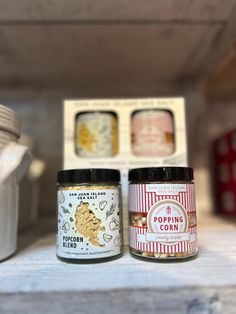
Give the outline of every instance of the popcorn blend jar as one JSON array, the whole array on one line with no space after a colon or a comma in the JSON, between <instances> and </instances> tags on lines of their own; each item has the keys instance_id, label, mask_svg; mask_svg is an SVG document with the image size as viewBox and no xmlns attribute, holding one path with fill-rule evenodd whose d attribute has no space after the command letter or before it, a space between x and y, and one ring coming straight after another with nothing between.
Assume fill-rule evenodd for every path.
<instances>
[{"instance_id":1,"label":"popcorn blend jar","mask_svg":"<svg viewBox=\"0 0 236 314\"><path fill-rule=\"evenodd\" d=\"M147 259L158 260L164 260L183 259L195 256L198 250L197 237L197 225L193 176L193 169L185 167L160 167L156 168L145 168L133 169L129 171L129 210L130 252L133 256Z\"/></svg>"},{"instance_id":2,"label":"popcorn blend jar","mask_svg":"<svg viewBox=\"0 0 236 314\"><path fill-rule=\"evenodd\" d=\"M66 170L58 173L58 220L57 243L57 257L62 261L78 263L85 262L97 262L109 260L116 258L122 255L123 248L122 227L122 211L121 207L120 174L119 170L105 169L80 169L76 170Z\"/></svg>"}]
</instances>

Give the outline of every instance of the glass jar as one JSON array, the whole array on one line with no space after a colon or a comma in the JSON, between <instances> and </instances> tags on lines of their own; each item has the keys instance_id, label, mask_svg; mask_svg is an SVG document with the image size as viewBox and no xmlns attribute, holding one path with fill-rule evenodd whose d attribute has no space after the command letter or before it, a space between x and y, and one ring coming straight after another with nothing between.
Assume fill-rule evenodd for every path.
<instances>
[{"instance_id":1,"label":"glass jar","mask_svg":"<svg viewBox=\"0 0 236 314\"><path fill-rule=\"evenodd\" d=\"M142 157L162 157L169 156L173 154L175 149L175 140L174 121L172 112L168 110L154 109L145 109L133 112L131 120L132 142L132 151L135 156Z\"/></svg>"},{"instance_id":2,"label":"glass jar","mask_svg":"<svg viewBox=\"0 0 236 314\"><path fill-rule=\"evenodd\" d=\"M167 260L184 259L195 256L198 252L197 235L197 226L194 185L193 180L193 169L186 167L158 167L156 168L145 168L133 169L129 171L129 212L130 252L132 256L146 259L159 260Z\"/></svg>"},{"instance_id":3,"label":"glass jar","mask_svg":"<svg viewBox=\"0 0 236 314\"><path fill-rule=\"evenodd\" d=\"M66 170L58 172L58 219L57 242L57 257L63 261L76 263L91 262L100 262L113 259L121 256L123 251L122 218L120 179L120 171L111 169L78 169L76 170Z\"/></svg>"},{"instance_id":4,"label":"glass jar","mask_svg":"<svg viewBox=\"0 0 236 314\"><path fill-rule=\"evenodd\" d=\"M75 140L75 152L79 157L90 158L112 157L118 155L118 119L116 113L111 111L87 111L78 113L76 117Z\"/></svg>"}]
</instances>

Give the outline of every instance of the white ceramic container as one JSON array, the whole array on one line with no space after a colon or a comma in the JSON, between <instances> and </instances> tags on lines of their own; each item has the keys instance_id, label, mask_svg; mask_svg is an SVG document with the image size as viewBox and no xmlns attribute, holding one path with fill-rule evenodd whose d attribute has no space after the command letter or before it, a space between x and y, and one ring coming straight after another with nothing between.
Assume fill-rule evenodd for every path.
<instances>
[{"instance_id":1,"label":"white ceramic container","mask_svg":"<svg viewBox=\"0 0 236 314\"><path fill-rule=\"evenodd\" d=\"M18 232L33 225L37 222L39 209L40 193L40 181L45 171L46 163L42 160L36 157L36 142L32 137L28 135L22 134L19 142L21 145L28 146L33 156L32 161L27 173L24 177L20 184L19 197L19 204L18 227Z\"/></svg>"},{"instance_id":2,"label":"white ceramic container","mask_svg":"<svg viewBox=\"0 0 236 314\"><path fill-rule=\"evenodd\" d=\"M4 106L0 105L0 261L4 260L16 251L17 235L18 204L18 185L21 179L27 171L31 161L31 154L27 147L18 144L17 142L20 135L20 125L19 120L14 111Z\"/></svg>"}]
</instances>

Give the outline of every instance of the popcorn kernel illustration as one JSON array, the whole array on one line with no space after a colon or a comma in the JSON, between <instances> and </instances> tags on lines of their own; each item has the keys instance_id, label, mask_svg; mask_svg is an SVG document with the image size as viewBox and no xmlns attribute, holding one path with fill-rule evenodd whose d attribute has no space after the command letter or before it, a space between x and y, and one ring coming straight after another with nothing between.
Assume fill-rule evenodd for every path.
<instances>
[{"instance_id":1,"label":"popcorn kernel illustration","mask_svg":"<svg viewBox=\"0 0 236 314\"><path fill-rule=\"evenodd\" d=\"M76 210L75 217L75 225L79 233L88 239L89 242L94 245L100 247L105 246L99 242L99 240L98 235L100 231L104 231L104 227L101 226L101 220L97 218L95 214L93 212L89 207L89 203L81 202L79 206L78 205Z\"/></svg>"}]
</instances>

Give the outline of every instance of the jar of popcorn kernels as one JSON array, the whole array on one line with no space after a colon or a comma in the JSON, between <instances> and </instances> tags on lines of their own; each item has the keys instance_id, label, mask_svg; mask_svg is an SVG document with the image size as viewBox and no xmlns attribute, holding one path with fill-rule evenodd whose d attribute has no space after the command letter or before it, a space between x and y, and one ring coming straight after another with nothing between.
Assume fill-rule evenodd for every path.
<instances>
[{"instance_id":1,"label":"jar of popcorn kernels","mask_svg":"<svg viewBox=\"0 0 236 314\"><path fill-rule=\"evenodd\" d=\"M57 242L57 255L58 259L66 262L79 263L100 262L110 260L121 256L123 251L122 220L121 195L120 184L120 171L111 169L78 169L74 170L66 170L58 172L58 219Z\"/></svg>"},{"instance_id":2,"label":"jar of popcorn kernels","mask_svg":"<svg viewBox=\"0 0 236 314\"><path fill-rule=\"evenodd\" d=\"M129 170L129 229L130 235L129 240L130 252L132 256L140 258L156 260L166 260L183 259L195 256L198 252L197 235L197 225L193 176L193 169L186 167L159 167L155 168L140 168Z\"/></svg>"}]
</instances>

